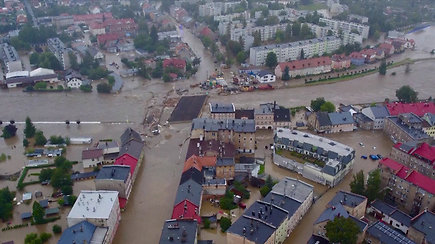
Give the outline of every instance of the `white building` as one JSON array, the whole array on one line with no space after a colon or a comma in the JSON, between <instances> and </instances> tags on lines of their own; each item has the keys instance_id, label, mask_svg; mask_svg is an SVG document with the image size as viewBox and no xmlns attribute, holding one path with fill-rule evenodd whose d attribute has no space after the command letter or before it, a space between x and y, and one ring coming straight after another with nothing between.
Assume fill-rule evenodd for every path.
<instances>
[{"instance_id":1,"label":"white building","mask_svg":"<svg viewBox=\"0 0 435 244\"><path fill-rule=\"evenodd\" d=\"M85 220L93 224L98 227L107 227L108 229L107 234L103 243L108 244L112 242L121 219L119 202L118 197L118 191L82 191L78 197L67 218L68 227L71 227Z\"/></svg>"},{"instance_id":2,"label":"white building","mask_svg":"<svg viewBox=\"0 0 435 244\"><path fill-rule=\"evenodd\" d=\"M360 36L361 34L362 38L367 39L369 34L369 26L357 23L351 22L342 21L324 18L320 18L318 22L324 23L333 30L338 33L340 29L342 31L344 35L350 34L352 32L357 32Z\"/></svg>"},{"instance_id":3,"label":"white building","mask_svg":"<svg viewBox=\"0 0 435 244\"><path fill-rule=\"evenodd\" d=\"M82 151L82 157L83 167L85 168L89 168L97 166L103 163L104 158L103 155L103 149L97 149L93 148L95 149L87 149Z\"/></svg>"},{"instance_id":4,"label":"white building","mask_svg":"<svg viewBox=\"0 0 435 244\"><path fill-rule=\"evenodd\" d=\"M65 76L65 83L68 88L80 88L81 85L83 85L83 78L79 73L73 72Z\"/></svg>"},{"instance_id":5,"label":"white building","mask_svg":"<svg viewBox=\"0 0 435 244\"><path fill-rule=\"evenodd\" d=\"M285 62L291 60L296 60L301 54L301 50L304 49L304 56L307 58L317 55L321 56L325 53L330 53L336 50L340 47L341 43L341 39L337 37L329 37L319 38L288 43L280 44L274 44L262 46L254 47L250 48L250 55L249 64L256 66L261 66L265 64L266 59L268 52L274 52L277 56L277 62Z\"/></svg>"},{"instance_id":6,"label":"white building","mask_svg":"<svg viewBox=\"0 0 435 244\"><path fill-rule=\"evenodd\" d=\"M18 71L22 71L23 70L22 63L18 54L15 48L12 46L6 43L2 43L1 45L0 43L0 58L3 62L6 68L6 73Z\"/></svg>"},{"instance_id":7,"label":"white building","mask_svg":"<svg viewBox=\"0 0 435 244\"><path fill-rule=\"evenodd\" d=\"M261 71L256 75L256 79L261 83L271 83L276 81L276 77L272 72L268 71Z\"/></svg>"},{"instance_id":8,"label":"white building","mask_svg":"<svg viewBox=\"0 0 435 244\"><path fill-rule=\"evenodd\" d=\"M52 52L59 61L61 64L64 70L68 68L69 66L69 59L67 50L64 44L60 39L56 37L57 38L51 38L47 39L47 47L50 52Z\"/></svg>"}]
</instances>

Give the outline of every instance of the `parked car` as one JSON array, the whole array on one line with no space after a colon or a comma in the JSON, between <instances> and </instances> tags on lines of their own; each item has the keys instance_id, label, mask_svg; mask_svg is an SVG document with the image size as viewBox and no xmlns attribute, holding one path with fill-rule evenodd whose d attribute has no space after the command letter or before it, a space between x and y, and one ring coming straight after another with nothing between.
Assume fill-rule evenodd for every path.
<instances>
[{"instance_id":1,"label":"parked car","mask_svg":"<svg viewBox=\"0 0 435 244\"><path fill-rule=\"evenodd\" d=\"M246 207L246 204L242 203L244 202L239 202L239 207L243 209L247 208Z\"/></svg>"},{"instance_id":2,"label":"parked car","mask_svg":"<svg viewBox=\"0 0 435 244\"><path fill-rule=\"evenodd\" d=\"M367 156L366 155L362 155L361 158L363 159L367 159Z\"/></svg>"},{"instance_id":3,"label":"parked car","mask_svg":"<svg viewBox=\"0 0 435 244\"><path fill-rule=\"evenodd\" d=\"M374 161L379 159L380 158L376 155L373 155L373 154L369 156L371 160L375 160Z\"/></svg>"}]
</instances>

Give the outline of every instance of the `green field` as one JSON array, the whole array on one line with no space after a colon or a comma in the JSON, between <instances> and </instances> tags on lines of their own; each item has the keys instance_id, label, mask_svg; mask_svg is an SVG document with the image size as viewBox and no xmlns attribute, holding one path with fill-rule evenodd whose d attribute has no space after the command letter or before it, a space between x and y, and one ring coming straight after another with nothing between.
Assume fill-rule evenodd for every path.
<instances>
[{"instance_id":1,"label":"green field","mask_svg":"<svg viewBox=\"0 0 435 244\"><path fill-rule=\"evenodd\" d=\"M314 4L304 5L298 5L297 9L300 10L304 10L313 11L321 9L327 9L327 6L325 4L321 3L312 3Z\"/></svg>"}]
</instances>

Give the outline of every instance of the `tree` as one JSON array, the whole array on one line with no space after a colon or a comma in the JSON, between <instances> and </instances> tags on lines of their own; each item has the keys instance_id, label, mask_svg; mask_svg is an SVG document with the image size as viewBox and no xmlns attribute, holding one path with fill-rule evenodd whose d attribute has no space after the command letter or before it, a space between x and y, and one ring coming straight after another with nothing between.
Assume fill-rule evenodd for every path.
<instances>
[{"instance_id":1,"label":"tree","mask_svg":"<svg viewBox=\"0 0 435 244\"><path fill-rule=\"evenodd\" d=\"M246 58L246 55L244 51L239 51L239 52L236 57L236 60L239 61L237 62L241 64L242 62L243 64Z\"/></svg>"},{"instance_id":2,"label":"tree","mask_svg":"<svg viewBox=\"0 0 435 244\"><path fill-rule=\"evenodd\" d=\"M363 195L365 195L365 186L364 173L362 170L357 173L358 174L353 175L353 181L350 183L351 191L352 192L356 194Z\"/></svg>"},{"instance_id":3,"label":"tree","mask_svg":"<svg viewBox=\"0 0 435 244\"><path fill-rule=\"evenodd\" d=\"M320 110L320 111L325 112L326 112L330 113L335 111L335 107L334 104L328 101L327 101L321 105Z\"/></svg>"},{"instance_id":4,"label":"tree","mask_svg":"<svg viewBox=\"0 0 435 244\"><path fill-rule=\"evenodd\" d=\"M61 192L65 195L71 195L73 193L73 189L71 185L65 185L61 187Z\"/></svg>"},{"instance_id":5,"label":"tree","mask_svg":"<svg viewBox=\"0 0 435 244\"><path fill-rule=\"evenodd\" d=\"M282 80L286 81L290 80L289 69L289 68L287 65L285 68L282 76Z\"/></svg>"},{"instance_id":6,"label":"tree","mask_svg":"<svg viewBox=\"0 0 435 244\"><path fill-rule=\"evenodd\" d=\"M418 101L417 100L418 92L417 92L412 88L408 85L405 85L396 90L396 97L400 100L398 101L409 103Z\"/></svg>"},{"instance_id":7,"label":"tree","mask_svg":"<svg viewBox=\"0 0 435 244\"><path fill-rule=\"evenodd\" d=\"M258 31L257 31L253 33L254 40L253 43L253 47L255 47L260 46L262 42L261 39L261 33Z\"/></svg>"},{"instance_id":8,"label":"tree","mask_svg":"<svg viewBox=\"0 0 435 244\"><path fill-rule=\"evenodd\" d=\"M26 138L30 138L34 137L36 130L36 129L31 120L29 117L26 117L24 133Z\"/></svg>"},{"instance_id":9,"label":"tree","mask_svg":"<svg viewBox=\"0 0 435 244\"><path fill-rule=\"evenodd\" d=\"M43 223L44 219L44 211L43 207L38 203L40 202L34 201L32 209L32 213L33 219L36 224Z\"/></svg>"},{"instance_id":10,"label":"tree","mask_svg":"<svg viewBox=\"0 0 435 244\"><path fill-rule=\"evenodd\" d=\"M37 132L36 130L35 137L35 145L38 146L42 146L46 144L47 142L47 140L42 131L38 130Z\"/></svg>"},{"instance_id":11,"label":"tree","mask_svg":"<svg viewBox=\"0 0 435 244\"><path fill-rule=\"evenodd\" d=\"M296 21L296 23L295 21L292 25L292 37L299 37L300 35L301 29L301 25L300 23Z\"/></svg>"},{"instance_id":12,"label":"tree","mask_svg":"<svg viewBox=\"0 0 435 244\"><path fill-rule=\"evenodd\" d=\"M381 190L380 185L381 187L381 181L380 170L378 169L375 170L369 173L369 177L367 181L366 196L367 197L369 202L381 197Z\"/></svg>"},{"instance_id":13,"label":"tree","mask_svg":"<svg viewBox=\"0 0 435 244\"><path fill-rule=\"evenodd\" d=\"M384 75L386 74L387 66L386 61L384 60L382 60L380 65L379 68L379 74Z\"/></svg>"},{"instance_id":14,"label":"tree","mask_svg":"<svg viewBox=\"0 0 435 244\"><path fill-rule=\"evenodd\" d=\"M264 185L264 186L260 188L260 192L262 196L263 197L264 197L272 190L266 185Z\"/></svg>"},{"instance_id":15,"label":"tree","mask_svg":"<svg viewBox=\"0 0 435 244\"><path fill-rule=\"evenodd\" d=\"M163 81L166 82L171 82L172 80L171 76L167 73L164 73L162 77Z\"/></svg>"},{"instance_id":16,"label":"tree","mask_svg":"<svg viewBox=\"0 0 435 244\"><path fill-rule=\"evenodd\" d=\"M231 224L231 219L225 217L221 217L220 222L221 231L223 232L227 232L225 231L230 227L232 223Z\"/></svg>"},{"instance_id":17,"label":"tree","mask_svg":"<svg viewBox=\"0 0 435 244\"><path fill-rule=\"evenodd\" d=\"M31 233L26 235L24 243L27 244L42 244L42 241L39 237L38 239L38 234L34 233Z\"/></svg>"},{"instance_id":18,"label":"tree","mask_svg":"<svg viewBox=\"0 0 435 244\"><path fill-rule=\"evenodd\" d=\"M52 234L44 232L40 234L40 238L42 242L43 243L44 243L49 240L52 236Z\"/></svg>"},{"instance_id":19,"label":"tree","mask_svg":"<svg viewBox=\"0 0 435 244\"><path fill-rule=\"evenodd\" d=\"M97 92L100 93L105 93L107 94L111 92L112 86L109 84L105 82L103 82L97 85Z\"/></svg>"},{"instance_id":20,"label":"tree","mask_svg":"<svg viewBox=\"0 0 435 244\"><path fill-rule=\"evenodd\" d=\"M11 138L17 135L16 134L17 129L15 125L11 124L10 124L6 126L5 126L2 131L2 137L5 139Z\"/></svg>"},{"instance_id":21,"label":"tree","mask_svg":"<svg viewBox=\"0 0 435 244\"><path fill-rule=\"evenodd\" d=\"M27 148L29 145L30 144L28 140L27 139L23 139L23 147Z\"/></svg>"},{"instance_id":22,"label":"tree","mask_svg":"<svg viewBox=\"0 0 435 244\"><path fill-rule=\"evenodd\" d=\"M276 66L278 62L277 61L277 57L275 53L274 52L270 52L267 54L266 61L266 66L270 68L272 68Z\"/></svg>"},{"instance_id":23,"label":"tree","mask_svg":"<svg viewBox=\"0 0 435 244\"><path fill-rule=\"evenodd\" d=\"M11 191L10 192L8 187L6 187L0 190L0 218L2 221L6 221L12 217L13 213L13 201L14 195Z\"/></svg>"},{"instance_id":24,"label":"tree","mask_svg":"<svg viewBox=\"0 0 435 244\"><path fill-rule=\"evenodd\" d=\"M54 169L46 168L47 169L43 169L40 171L39 180L42 182L48 180L50 180L52 175L54 171Z\"/></svg>"},{"instance_id":25,"label":"tree","mask_svg":"<svg viewBox=\"0 0 435 244\"><path fill-rule=\"evenodd\" d=\"M333 221L328 222L325 227L326 231L326 235L331 243L351 244L355 244L357 241L357 234L361 232L357 224L350 218L346 218L342 217L335 217Z\"/></svg>"},{"instance_id":26,"label":"tree","mask_svg":"<svg viewBox=\"0 0 435 244\"><path fill-rule=\"evenodd\" d=\"M29 58L30 64L35 65L37 65L39 62L39 54L36 52L35 52L31 54Z\"/></svg>"},{"instance_id":27,"label":"tree","mask_svg":"<svg viewBox=\"0 0 435 244\"><path fill-rule=\"evenodd\" d=\"M62 227L56 224L52 227L52 229L53 233L58 234L62 232Z\"/></svg>"},{"instance_id":28,"label":"tree","mask_svg":"<svg viewBox=\"0 0 435 244\"><path fill-rule=\"evenodd\" d=\"M323 97L319 97L314 100L311 100L311 108L316 112L320 111L322 105L326 102L324 98Z\"/></svg>"}]
</instances>

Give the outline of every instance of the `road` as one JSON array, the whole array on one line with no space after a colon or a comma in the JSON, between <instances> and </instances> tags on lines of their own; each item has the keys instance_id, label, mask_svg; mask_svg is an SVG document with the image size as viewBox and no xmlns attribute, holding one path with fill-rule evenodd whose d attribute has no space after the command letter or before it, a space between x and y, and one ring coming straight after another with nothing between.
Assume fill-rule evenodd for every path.
<instances>
[{"instance_id":1,"label":"road","mask_svg":"<svg viewBox=\"0 0 435 244\"><path fill-rule=\"evenodd\" d=\"M38 22L35 16L32 8L28 1L29 0L24 0L24 3L26 7L27 11L27 13L31 15L32 20L33 24L33 27L39 28Z\"/></svg>"}]
</instances>

